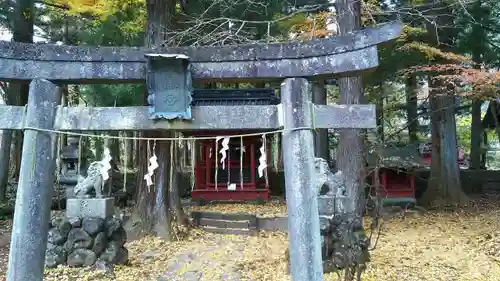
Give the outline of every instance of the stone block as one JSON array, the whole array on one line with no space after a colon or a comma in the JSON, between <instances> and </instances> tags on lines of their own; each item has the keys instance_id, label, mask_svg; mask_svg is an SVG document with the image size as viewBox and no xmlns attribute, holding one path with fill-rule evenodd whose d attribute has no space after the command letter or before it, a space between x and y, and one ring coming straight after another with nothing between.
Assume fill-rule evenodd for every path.
<instances>
[{"instance_id":1,"label":"stone block","mask_svg":"<svg viewBox=\"0 0 500 281\"><path fill-rule=\"evenodd\" d=\"M81 218L101 218L105 219L114 215L114 198L67 198L66 215L68 218L72 218L76 217Z\"/></svg>"},{"instance_id":2,"label":"stone block","mask_svg":"<svg viewBox=\"0 0 500 281\"><path fill-rule=\"evenodd\" d=\"M96 218L87 218L81 219L77 218L67 219L54 217L51 223L51 227L48 233L47 248L45 255L45 266L48 268L54 268L60 265L65 265L74 267L93 266L98 269L107 269L111 268L116 264L126 264L128 260L128 251L125 246L127 239L127 233L123 226L123 221L119 219L111 217L106 219Z\"/></svg>"},{"instance_id":3,"label":"stone block","mask_svg":"<svg viewBox=\"0 0 500 281\"><path fill-rule=\"evenodd\" d=\"M65 186L65 190L66 198L69 199L75 198L74 186Z\"/></svg>"},{"instance_id":4,"label":"stone block","mask_svg":"<svg viewBox=\"0 0 500 281\"><path fill-rule=\"evenodd\" d=\"M256 227L260 230L267 231L282 231L287 232L288 230L288 217L274 217L272 218L258 218L257 221L258 227Z\"/></svg>"},{"instance_id":5,"label":"stone block","mask_svg":"<svg viewBox=\"0 0 500 281\"><path fill-rule=\"evenodd\" d=\"M344 207L346 203L349 198L345 196L337 196L333 197L329 196L319 196L317 197L318 203L318 207L319 215L322 216L331 216L335 214L344 213Z\"/></svg>"}]
</instances>

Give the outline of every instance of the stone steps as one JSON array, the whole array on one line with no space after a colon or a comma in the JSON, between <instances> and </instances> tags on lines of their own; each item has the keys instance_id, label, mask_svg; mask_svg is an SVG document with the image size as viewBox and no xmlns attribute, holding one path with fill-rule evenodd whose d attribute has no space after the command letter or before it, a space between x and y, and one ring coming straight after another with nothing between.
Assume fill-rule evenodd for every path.
<instances>
[{"instance_id":1,"label":"stone steps","mask_svg":"<svg viewBox=\"0 0 500 281\"><path fill-rule=\"evenodd\" d=\"M257 218L255 215L243 214L228 214L213 212L192 212L191 215L192 222L194 226L209 232L221 234L244 235L256 235L258 227Z\"/></svg>"},{"instance_id":2,"label":"stone steps","mask_svg":"<svg viewBox=\"0 0 500 281\"><path fill-rule=\"evenodd\" d=\"M257 234L257 230L244 229L224 228L219 228L215 227L205 226L206 227L201 227L202 230L209 232L218 234L233 235L241 235L252 236Z\"/></svg>"}]
</instances>

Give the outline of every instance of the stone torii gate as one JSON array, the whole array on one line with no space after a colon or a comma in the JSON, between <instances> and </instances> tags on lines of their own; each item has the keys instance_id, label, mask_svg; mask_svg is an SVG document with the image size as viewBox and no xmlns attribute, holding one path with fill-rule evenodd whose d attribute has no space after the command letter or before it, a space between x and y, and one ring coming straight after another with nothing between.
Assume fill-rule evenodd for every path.
<instances>
[{"instance_id":1,"label":"stone torii gate","mask_svg":"<svg viewBox=\"0 0 500 281\"><path fill-rule=\"evenodd\" d=\"M399 23L389 23L343 36L301 42L192 48L188 47L151 50L140 48L118 47L82 47L0 42L0 80L10 82L31 81L28 106L0 106L0 129L25 130L22 161L17 194L7 281L42 281L49 220L52 189L55 177L56 131L171 130L269 130L284 129L282 145L289 219L288 222L292 280L322 280L322 270L318 205L314 185L314 160L313 129L340 128L372 128L376 126L374 105L316 105L312 103L312 90L308 80L324 80L339 75L350 75L378 67L377 44L394 39L399 36L403 26ZM265 106L190 106L192 79L199 81L220 81L283 80L281 88L281 104ZM56 84L110 83L143 83L147 81L150 107L59 107L60 94Z\"/></svg>"}]
</instances>

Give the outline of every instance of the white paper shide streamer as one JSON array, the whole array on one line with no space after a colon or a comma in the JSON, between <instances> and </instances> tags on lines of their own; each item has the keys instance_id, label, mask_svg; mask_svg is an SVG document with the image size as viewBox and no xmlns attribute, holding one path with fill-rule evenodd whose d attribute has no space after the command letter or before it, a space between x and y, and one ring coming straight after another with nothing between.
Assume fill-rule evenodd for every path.
<instances>
[{"instance_id":1,"label":"white paper shide streamer","mask_svg":"<svg viewBox=\"0 0 500 281\"><path fill-rule=\"evenodd\" d=\"M222 139L222 147L220 151L219 152L221 155L220 163L222 164L222 168L224 171L225 167L225 160L227 156L227 152L229 149L229 144L230 138L228 137L217 137L216 142L218 143L219 140Z\"/></svg>"},{"instance_id":2,"label":"white paper shide streamer","mask_svg":"<svg viewBox=\"0 0 500 281\"><path fill-rule=\"evenodd\" d=\"M259 159L258 173L260 178L261 178L264 176L264 172L267 167L266 144L266 136L264 135L262 135L262 145L259 150L261 155Z\"/></svg>"},{"instance_id":3,"label":"white paper shide streamer","mask_svg":"<svg viewBox=\"0 0 500 281\"><path fill-rule=\"evenodd\" d=\"M146 185L149 187L154 184L153 183L152 178L154 174L154 170L158 168L159 166L157 162L157 157L154 153L153 155L149 160L150 165L148 167L148 172L145 176L144 174L144 178L146 181Z\"/></svg>"},{"instance_id":4,"label":"white paper shide streamer","mask_svg":"<svg viewBox=\"0 0 500 281\"><path fill-rule=\"evenodd\" d=\"M100 162L102 165L102 167L100 171L103 181L103 185L109 178L109 171L112 167L111 168L110 162L112 159L110 151L108 148L105 148L103 152L103 158Z\"/></svg>"}]
</instances>

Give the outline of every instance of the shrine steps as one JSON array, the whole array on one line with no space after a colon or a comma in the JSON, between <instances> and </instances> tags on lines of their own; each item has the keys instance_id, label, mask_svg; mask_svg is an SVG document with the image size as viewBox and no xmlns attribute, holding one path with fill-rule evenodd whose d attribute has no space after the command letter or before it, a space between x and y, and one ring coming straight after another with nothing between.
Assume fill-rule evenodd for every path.
<instances>
[{"instance_id":1,"label":"shrine steps","mask_svg":"<svg viewBox=\"0 0 500 281\"><path fill-rule=\"evenodd\" d=\"M255 230L243 229L236 229L220 228L205 226L206 227L201 227L202 230L212 233L228 235L238 235L253 236L259 233Z\"/></svg>"},{"instance_id":2,"label":"shrine steps","mask_svg":"<svg viewBox=\"0 0 500 281\"><path fill-rule=\"evenodd\" d=\"M208 232L220 234L245 235L256 235L258 231L257 218L255 215L245 214L229 214L214 212L191 212L191 219L194 226Z\"/></svg>"}]
</instances>

